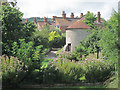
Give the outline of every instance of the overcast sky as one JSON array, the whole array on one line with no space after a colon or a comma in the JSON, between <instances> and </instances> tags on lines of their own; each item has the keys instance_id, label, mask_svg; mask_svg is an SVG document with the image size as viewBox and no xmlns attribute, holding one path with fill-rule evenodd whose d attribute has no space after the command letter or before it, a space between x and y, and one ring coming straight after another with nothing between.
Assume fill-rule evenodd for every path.
<instances>
[{"instance_id":1,"label":"overcast sky","mask_svg":"<svg viewBox=\"0 0 120 90\"><path fill-rule=\"evenodd\" d=\"M105 18L107 20L109 19L113 8L117 11L118 11L118 1L120 0L17 0L17 5L20 9L20 11L24 13L24 18L35 17L44 17L44 16L52 18L50 17L55 16L61 16L62 11L64 10L66 13L67 17L69 17L71 12L73 12L75 16L76 18L76 16L80 16L80 13L86 14L88 10L89 11L92 12L96 15L99 10L101 13L101 17Z\"/></svg>"}]
</instances>

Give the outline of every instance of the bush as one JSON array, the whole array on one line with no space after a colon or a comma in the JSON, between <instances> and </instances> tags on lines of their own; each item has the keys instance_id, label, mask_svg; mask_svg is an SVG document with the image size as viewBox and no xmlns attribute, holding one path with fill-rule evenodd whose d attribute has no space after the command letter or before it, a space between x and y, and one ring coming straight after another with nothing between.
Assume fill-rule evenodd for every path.
<instances>
[{"instance_id":1,"label":"bush","mask_svg":"<svg viewBox=\"0 0 120 90\"><path fill-rule=\"evenodd\" d=\"M51 43L51 47L57 48L61 47L60 48L65 44L65 39L62 34L61 36L59 33L59 32L56 31L52 31L49 35L49 42Z\"/></svg>"},{"instance_id":2,"label":"bush","mask_svg":"<svg viewBox=\"0 0 120 90\"><path fill-rule=\"evenodd\" d=\"M26 64L21 61L17 59L19 58L11 56L9 57L4 55L3 54L0 58L2 62L2 80L3 86L8 86L6 87L11 86L17 86L24 76L27 71L28 73L28 66L26 65L24 65Z\"/></svg>"},{"instance_id":3,"label":"bush","mask_svg":"<svg viewBox=\"0 0 120 90\"><path fill-rule=\"evenodd\" d=\"M13 44L13 48L12 46L13 52L12 50L13 55L19 58L19 60L21 60L27 65L31 68L28 69L33 70L37 68L41 69L40 68L40 65L42 61L45 56L44 53L45 55L45 50L42 49L42 45L34 47L34 42L32 42L32 41L27 43L26 44L25 39L20 39L19 45L17 42L14 42Z\"/></svg>"},{"instance_id":4,"label":"bush","mask_svg":"<svg viewBox=\"0 0 120 90\"><path fill-rule=\"evenodd\" d=\"M70 61L75 60L77 61L75 55L71 52L61 52L58 57L63 58L70 60Z\"/></svg>"},{"instance_id":5,"label":"bush","mask_svg":"<svg viewBox=\"0 0 120 90\"><path fill-rule=\"evenodd\" d=\"M59 77L60 81L58 82L67 83L74 83L79 81L79 78L83 76L84 74L84 72L83 67L76 63L74 62L76 61L72 61L72 62L69 60L61 58L57 59L59 60L54 60L53 63L55 65L59 72Z\"/></svg>"},{"instance_id":6,"label":"bush","mask_svg":"<svg viewBox=\"0 0 120 90\"><path fill-rule=\"evenodd\" d=\"M42 72L41 71L42 74L42 82L46 84L48 84L55 83L59 81L58 71L59 70L55 68L57 67L53 64L53 62L52 58L51 61L50 59L48 63L45 64L47 65L43 64L42 68L41 66Z\"/></svg>"},{"instance_id":7,"label":"bush","mask_svg":"<svg viewBox=\"0 0 120 90\"><path fill-rule=\"evenodd\" d=\"M86 71L86 72L85 76L87 81L90 82L103 82L108 79L111 75L111 71L114 71L114 67L113 67L108 63L110 62L105 62L105 61L101 59L96 59L93 58L89 59L84 59L86 60L82 62L85 63Z\"/></svg>"}]
</instances>

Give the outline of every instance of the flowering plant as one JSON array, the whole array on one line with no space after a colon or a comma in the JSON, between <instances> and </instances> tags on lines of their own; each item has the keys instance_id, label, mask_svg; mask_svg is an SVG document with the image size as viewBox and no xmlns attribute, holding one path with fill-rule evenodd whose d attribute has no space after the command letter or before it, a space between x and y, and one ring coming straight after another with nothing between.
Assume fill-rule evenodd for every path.
<instances>
[{"instance_id":1,"label":"flowering plant","mask_svg":"<svg viewBox=\"0 0 120 90\"><path fill-rule=\"evenodd\" d=\"M8 85L13 84L11 85L16 84L17 84L17 82L21 79L19 78L23 77L23 74L28 71L28 69L27 65L26 65L21 61L17 59L19 58L11 56L9 57L5 55L2 55L0 58L0 63L2 63L2 77L3 81L2 79L3 83L3 84L7 85L8 83Z\"/></svg>"}]
</instances>

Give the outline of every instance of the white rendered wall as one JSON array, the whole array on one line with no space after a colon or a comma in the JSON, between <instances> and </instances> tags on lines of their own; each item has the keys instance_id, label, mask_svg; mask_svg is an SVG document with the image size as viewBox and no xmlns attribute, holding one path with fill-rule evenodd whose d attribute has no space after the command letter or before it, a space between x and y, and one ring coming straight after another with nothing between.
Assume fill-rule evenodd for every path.
<instances>
[{"instance_id":1,"label":"white rendered wall","mask_svg":"<svg viewBox=\"0 0 120 90\"><path fill-rule=\"evenodd\" d=\"M80 44L80 40L83 40L91 33L86 31L88 31L88 29L72 29L70 30L66 30L66 43L68 46L68 43L71 43L71 51L74 51L76 46L78 46Z\"/></svg>"}]
</instances>

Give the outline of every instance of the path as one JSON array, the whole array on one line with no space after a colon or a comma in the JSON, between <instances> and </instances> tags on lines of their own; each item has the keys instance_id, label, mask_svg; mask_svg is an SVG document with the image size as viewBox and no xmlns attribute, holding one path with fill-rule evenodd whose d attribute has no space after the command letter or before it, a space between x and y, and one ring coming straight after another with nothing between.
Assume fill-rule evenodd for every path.
<instances>
[{"instance_id":1,"label":"path","mask_svg":"<svg viewBox=\"0 0 120 90\"><path fill-rule=\"evenodd\" d=\"M55 57L57 52L58 51L51 51L47 54L48 56L44 58L46 59L56 59L58 57Z\"/></svg>"}]
</instances>

